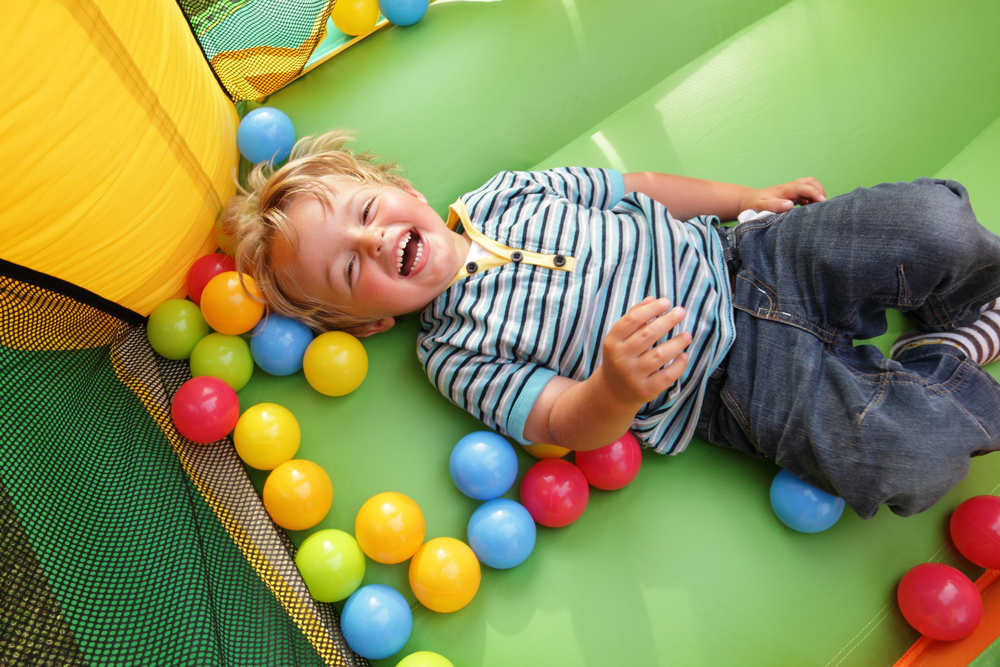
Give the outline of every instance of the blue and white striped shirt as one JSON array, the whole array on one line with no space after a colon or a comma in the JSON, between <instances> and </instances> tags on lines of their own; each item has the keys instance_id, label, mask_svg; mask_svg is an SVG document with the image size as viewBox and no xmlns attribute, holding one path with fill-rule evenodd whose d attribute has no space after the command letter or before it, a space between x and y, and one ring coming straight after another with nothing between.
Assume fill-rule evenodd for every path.
<instances>
[{"instance_id":1,"label":"blue and white striped shirt","mask_svg":"<svg viewBox=\"0 0 1000 667\"><path fill-rule=\"evenodd\" d=\"M631 429L644 444L660 453L680 453L692 439L708 376L719 366L734 338L729 280L721 242L712 224L718 220L708 215L681 222L671 216L665 207L642 193L625 194L623 175L610 169L566 168L535 172L502 172L452 206L451 221L461 221L465 233L491 251L496 261L459 278L423 311L417 353L432 383L449 399L491 427L523 443L524 422L546 383L556 374L584 381L602 362L602 343L610 328L633 306L648 296L665 297L686 309L686 317L677 330L692 333L689 364L679 381L640 409Z\"/></svg>"}]
</instances>

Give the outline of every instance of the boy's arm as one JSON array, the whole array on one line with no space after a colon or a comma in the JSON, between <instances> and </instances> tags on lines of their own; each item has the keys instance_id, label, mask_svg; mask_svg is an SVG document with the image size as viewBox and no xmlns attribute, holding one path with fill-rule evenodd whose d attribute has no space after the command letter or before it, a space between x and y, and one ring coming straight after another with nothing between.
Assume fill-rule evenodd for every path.
<instances>
[{"instance_id":1,"label":"boy's arm","mask_svg":"<svg viewBox=\"0 0 1000 667\"><path fill-rule=\"evenodd\" d=\"M599 448L613 442L628 430L641 406L671 386L683 373L689 358L682 352L692 339L688 332L679 333L660 344L655 344L684 319L684 309L671 307L667 300L647 298L633 308L611 328L603 343L603 361L589 378L580 382L556 375L549 381L535 402L525 424L524 437L530 441L554 444L580 451Z\"/></svg>"},{"instance_id":2,"label":"boy's arm","mask_svg":"<svg viewBox=\"0 0 1000 667\"><path fill-rule=\"evenodd\" d=\"M641 192L660 202L677 218L684 220L699 215L715 215L724 220L734 220L741 211L749 209L781 212L792 208L796 203L803 204L825 201L824 187L815 179L810 177L800 178L788 183L757 189L746 186L716 182L653 172L633 172L624 175L626 192Z\"/></svg>"}]
</instances>

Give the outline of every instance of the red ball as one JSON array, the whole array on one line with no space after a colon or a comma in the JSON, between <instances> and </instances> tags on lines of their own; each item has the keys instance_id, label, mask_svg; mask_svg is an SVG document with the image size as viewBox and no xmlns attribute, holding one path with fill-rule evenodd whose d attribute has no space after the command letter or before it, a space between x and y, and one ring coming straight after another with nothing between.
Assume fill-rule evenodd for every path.
<instances>
[{"instance_id":1,"label":"red ball","mask_svg":"<svg viewBox=\"0 0 1000 667\"><path fill-rule=\"evenodd\" d=\"M538 524L550 527L563 527L575 521L585 510L589 497L589 486L581 470L571 463L562 459L545 459L537 462L528 469L521 482L520 491L521 502Z\"/></svg>"},{"instance_id":2,"label":"red ball","mask_svg":"<svg viewBox=\"0 0 1000 667\"><path fill-rule=\"evenodd\" d=\"M575 453L575 461L589 483L596 488L604 490L614 490L621 489L632 481L638 473L641 466L642 458L641 447L632 432L626 432L621 438L606 446L591 451L579 451Z\"/></svg>"},{"instance_id":3,"label":"red ball","mask_svg":"<svg viewBox=\"0 0 1000 667\"><path fill-rule=\"evenodd\" d=\"M212 278L220 273L228 271L235 271L235 263L232 257L219 253L213 253L199 258L191 266L186 276L187 294L193 302L200 305L201 294L205 286Z\"/></svg>"},{"instance_id":4,"label":"red ball","mask_svg":"<svg viewBox=\"0 0 1000 667\"><path fill-rule=\"evenodd\" d=\"M939 563L924 563L913 568L904 575L897 588L897 600L902 613L907 622L918 631L929 638L944 641L953 641L967 637L974 631L982 616L983 606L980 594L969 578L955 568Z\"/></svg>"},{"instance_id":5,"label":"red ball","mask_svg":"<svg viewBox=\"0 0 1000 667\"><path fill-rule=\"evenodd\" d=\"M968 499L959 505L950 517L950 532L953 542L960 553L970 561L981 567L988 569L1000 569L1000 497L992 495L980 495Z\"/></svg>"},{"instance_id":6,"label":"red ball","mask_svg":"<svg viewBox=\"0 0 1000 667\"><path fill-rule=\"evenodd\" d=\"M233 430L239 417L239 404L236 392L225 382L212 376L199 376L191 379L181 385L172 400L171 413L176 428L183 436L192 441L204 444L214 442L223 438Z\"/></svg>"}]
</instances>

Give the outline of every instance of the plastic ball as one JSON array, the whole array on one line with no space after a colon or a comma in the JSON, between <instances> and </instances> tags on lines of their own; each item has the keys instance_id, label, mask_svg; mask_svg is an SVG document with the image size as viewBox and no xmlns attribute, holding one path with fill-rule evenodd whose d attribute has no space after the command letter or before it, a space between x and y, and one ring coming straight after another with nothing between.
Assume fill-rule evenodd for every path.
<instances>
[{"instance_id":1,"label":"plastic ball","mask_svg":"<svg viewBox=\"0 0 1000 667\"><path fill-rule=\"evenodd\" d=\"M252 110L243 117L237 131L237 144L242 155L249 161L254 163L267 161L282 162L288 157L295 142L295 131L291 120L282 110L265 106Z\"/></svg>"},{"instance_id":2,"label":"plastic ball","mask_svg":"<svg viewBox=\"0 0 1000 667\"><path fill-rule=\"evenodd\" d=\"M365 574L365 559L354 538L344 531L332 529L323 529L309 535L302 543L295 555L295 562L312 596L317 600L323 602L336 602L349 597L360 586Z\"/></svg>"},{"instance_id":3,"label":"plastic ball","mask_svg":"<svg viewBox=\"0 0 1000 667\"><path fill-rule=\"evenodd\" d=\"M235 392L228 384L216 378L204 376L192 378L181 385L173 397L171 405L171 416L178 431L186 438L194 442L204 444L215 442L223 438L232 431L239 417L239 402Z\"/></svg>"},{"instance_id":4,"label":"plastic ball","mask_svg":"<svg viewBox=\"0 0 1000 667\"><path fill-rule=\"evenodd\" d=\"M333 22L340 31L352 37L369 33L374 29L379 15L379 6L377 0L337 0L331 12L331 18Z\"/></svg>"},{"instance_id":5,"label":"plastic ball","mask_svg":"<svg viewBox=\"0 0 1000 667\"><path fill-rule=\"evenodd\" d=\"M283 463L292 459L299 447L301 438L300 426L293 413L283 406L272 403L259 403L247 409L238 419L233 434L233 439L236 451L243 461L252 468L263 470L271 470Z\"/></svg>"},{"instance_id":6,"label":"plastic ball","mask_svg":"<svg viewBox=\"0 0 1000 667\"><path fill-rule=\"evenodd\" d=\"M369 498L362 506L356 515L355 532L359 545L366 555L377 562L387 564L399 563L411 557L423 543L425 532L425 520L421 509L413 499L401 493L393 492L383 492Z\"/></svg>"},{"instance_id":7,"label":"plastic ball","mask_svg":"<svg viewBox=\"0 0 1000 667\"><path fill-rule=\"evenodd\" d=\"M364 381L368 368L368 358L364 347L358 339L350 334L340 331L332 331L318 335L308 346L302 360L303 371L307 381L316 391L329 396L343 396L353 391Z\"/></svg>"},{"instance_id":8,"label":"plastic ball","mask_svg":"<svg viewBox=\"0 0 1000 667\"><path fill-rule=\"evenodd\" d=\"M575 463L583 473L590 485L603 490L617 490L629 484L638 473L642 462L642 453L641 448L635 436L628 432L611 444L594 450L575 452Z\"/></svg>"},{"instance_id":9,"label":"plastic ball","mask_svg":"<svg viewBox=\"0 0 1000 667\"><path fill-rule=\"evenodd\" d=\"M428 541L414 554L409 567L409 584L418 601L429 610L443 613L454 612L464 607L473 599L479 588L481 581L480 565L472 549L466 544L454 538L440 537Z\"/></svg>"},{"instance_id":10,"label":"plastic ball","mask_svg":"<svg viewBox=\"0 0 1000 667\"><path fill-rule=\"evenodd\" d=\"M521 481L520 494L521 502L537 523L549 527L561 527L571 524L581 516L585 509L589 499L589 489L588 482L579 468L567 461L560 459L545 459L536 463L528 469Z\"/></svg>"},{"instance_id":11,"label":"plastic ball","mask_svg":"<svg viewBox=\"0 0 1000 667\"><path fill-rule=\"evenodd\" d=\"M980 594L971 580L955 568L939 563L924 563L913 568L904 575L897 588L897 600L903 616L912 627L929 638L945 641L954 641L968 636L974 631L982 616L983 606Z\"/></svg>"},{"instance_id":12,"label":"plastic ball","mask_svg":"<svg viewBox=\"0 0 1000 667\"><path fill-rule=\"evenodd\" d=\"M569 454L573 450L556 445L544 443L532 443L528 445L523 445L524 450L536 459L561 458Z\"/></svg>"},{"instance_id":13,"label":"plastic ball","mask_svg":"<svg viewBox=\"0 0 1000 667\"><path fill-rule=\"evenodd\" d=\"M332 503L333 489L331 480L323 468L311 461L299 459L292 459L275 467L267 477L262 492L262 499L266 510L276 524L289 530L306 530L318 524L328 513Z\"/></svg>"},{"instance_id":14,"label":"plastic ball","mask_svg":"<svg viewBox=\"0 0 1000 667\"><path fill-rule=\"evenodd\" d=\"M251 337L250 348L253 359L261 369L272 375L281 376L293 374L302 369L303 357L308 346L312 341L314 336L310 328L297 320L271 313L256 326Z\"/></svg>"},{"instance_id":15,"label":"plastic ball","mask_svg":"<svg viewBox=\"0 0 1000 667\"><path fill-rule=\"evenodd\" d=\"M382 13L391 23L401 26L408 26L416 23L425 15L429 4L428 0L378 0L378 5Z\"/></svg>"},{"instance_id":16,"label":"plastic ball","mask_svg":"<svg viewBox=\"0 0 1000 667\"><path fill-rule=\"evenodd\" d=\"M839 520L845 507L845 501L841 498L832 495L800 479L787 470L781 470L773 479L770 489L770 502L777 517L788 527L803 533L818 533L831 527Z\"/></svg>"},{"instance_id":17,"label":"plastic ball","mask_svg":"<svg viewBox=\"0 0 1000 667\"><path fill-rule=\"evenodd\" d=\"M396 667L454 667L454 664L447 658L437 653L429 651L420 651L410 654L397 663Z\"/></svg>"},{"instance_id":18,"label":"plastic ball","mask_svg":"<svg viewBox=\"0 0 1000 667\"><path fill-rule=\"evenodd\" d=\"M185 299L170 299L157 306L151 313L147 322L147 337L152 348L163 357L174 360L187 359L198 341L210 333L210 329L197 305Z\"/></svg>"},{"instance_id":19,"label":"plastic ball","mask_svg":"<svg viewBox=\"0 0 1000 667\"><path fill-rule=\"evenodd\" d=\"M190 355L190 368L192 376L211 376L223 380L237 392L249 382L253 372L253 362L249 346L242 338L218 333L211 333L200 340L195 346Z\"/></svg>"},{"instance_id":20,"label":"plastic ball","mask_svg":"<svg viewBox=\"0 0 1000 667\"><path fill-rule=\"evenodd\" d=\"M186 284L188 297L196 304L200 304L201 293L209 280L220 273L228 271L235 271L235 263L233 258L221 253L212 253L201 257L194 262L186 275Z\"/></svg>"},{"instance_id":21,"label":"plastic ball","mask_svg":"<svg viewBox=\"0 0 1000 667\"><path fill-rule=\"evenodd\" d=\"M371 584L358 589L345 603L340 619L342 633L349 647L358 654L371 660L383 659L396 653L405 645L411 634L413 621L411 609L404 597L392 587L380 584Z\"/></svg>"},{"instance_id":22,"label":"plastic ball","mask_svg":"<svg viewBox=\"0 0 1000 667\"><path fill-rule=\"evenodd\" d=\"M209 326L217 332L229 335L239 335L251 330L261 318L264 312L264 306L260 299L260 294L252 277L243 275L246 290L240 282L240 274L234 271L226 271L211 278L202 291L200 304L203 315Z\"/></svg>"},{"instance_id":23,"label":"plastic ball","mask_svg":"<svg viewBox=\"0 0 1000 667\"><path fill-rule=\"evenodd\" d=\"M526 560L533 550L536 539L536 527L531 515L521 504L507 498L497 498L484 503L474 511L469 520L467 530L469 544L480 561L488 566L498 569L507 569L517 566Z\"/></svg>"},{"instance_id":24,"label":"plastic ball","mask_svg":"<svg viewBox=\"0 0 1000 667\"><path fill-rule=\"evenodd\" d=\"M487 500L499 497L508 491L516 480L518 472L518 459L515 451L508 441L501 436L491 431L476 431L465 436L453 447L449 460L450 474L457 488L465 495L478 500Z\"/></svg>"},{"instance_id":25,"label":"plastic ball","mask_svg":"<svg viewBox=\"0 0 1000 667\"><path fill-rule=\"evenodd\" d=\"M949 524L952 540L959 552L970 561L979 566L988 569L1000 569L1000 497L993 495L980 495L968 499L959 505L951 516Z\"/></svg>"}]
</instances>

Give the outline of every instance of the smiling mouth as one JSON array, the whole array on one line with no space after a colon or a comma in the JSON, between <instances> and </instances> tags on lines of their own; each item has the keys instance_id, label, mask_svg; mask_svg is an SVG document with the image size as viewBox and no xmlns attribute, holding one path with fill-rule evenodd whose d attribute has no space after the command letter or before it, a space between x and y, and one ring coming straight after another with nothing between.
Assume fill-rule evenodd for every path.
<instances>
[{"instance_id":1,"label":"smiling mouth","mask_svg":"<svg viewBox=\"0 0 1000 667\"><path fill-rule=\"evenodd\" d=\"M409 276L417 265L423 254L423 242L416 230L411 230L405 234L397 250L397 270L399 275L404 277Z\"/></svg>"}]
</instances>

